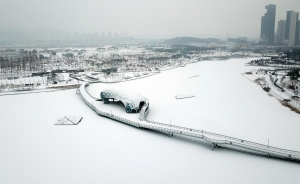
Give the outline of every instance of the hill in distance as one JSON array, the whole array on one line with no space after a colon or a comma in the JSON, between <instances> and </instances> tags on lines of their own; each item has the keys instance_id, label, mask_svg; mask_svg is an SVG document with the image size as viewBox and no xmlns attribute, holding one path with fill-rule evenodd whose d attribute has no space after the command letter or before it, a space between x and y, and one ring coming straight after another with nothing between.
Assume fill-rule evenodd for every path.
<instances>
[{"instance_id":1,"label":"hill in distance","mask_svg":"<svg viewBox=\"0 0 300 184\"><path fill-rule=\"evenodd\" d=\"M192 43L208 43L217 42L221 41L219 39L211 38L204 38L188 37L175 37L177 38L168 39L164 41L164 43L174 45L182 45Z\"/></svg>"}]
</instances>

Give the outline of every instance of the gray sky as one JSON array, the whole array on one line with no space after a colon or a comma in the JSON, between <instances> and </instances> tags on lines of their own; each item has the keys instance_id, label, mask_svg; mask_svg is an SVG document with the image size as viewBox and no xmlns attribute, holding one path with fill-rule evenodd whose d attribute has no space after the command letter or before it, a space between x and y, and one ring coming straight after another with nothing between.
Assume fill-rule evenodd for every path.
<instances>
[{"instance_id":1,"label":"gray sky","mask_svg":"<svg viewBox=\"0 0 300 184\"><path fill-rule=\"evenodd\" d=\"M285 19L286 11L293 10L300 13L300 0L234 0L104 0L18 0L0 0L0 28L8 27L30 29L34 30L48 28L72 32L95 32L110 31L119 33L127 31L128 35L140 38L166 38L178 36L213 37L225 37L227 32L233 37L243 36L252 37L259 37L261 16L267 11L263 8L268 4L273 4L277 5L276 23L280 19Z\"/></svg>"}]
</instances>

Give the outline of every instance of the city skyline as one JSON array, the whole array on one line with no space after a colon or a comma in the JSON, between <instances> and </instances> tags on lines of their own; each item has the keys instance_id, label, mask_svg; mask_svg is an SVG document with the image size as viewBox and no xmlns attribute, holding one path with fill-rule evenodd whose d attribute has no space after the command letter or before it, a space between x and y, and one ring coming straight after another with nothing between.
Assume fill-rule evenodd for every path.
<instances>
[{"instance_id":1,"label":"city skyline","mask_svg":"<svg viewBox=\"0 0 300 184\"><path fill-rule=\"evenodd\" d=\"M277 44L282 45L282 44L291 46L299 44L300 42L299 37L300 39L300 27L299 12L289 11L287 11L286 14L286 19L278 21L278 24L276 34L274 38L276 43ZM265 42L264 42L263 37L261 37L261 42L264 43L267 43ZM262 26L262 33L264 27ZM263 25L263 21L262 24Z\"/></svg>"},{"instance_id":2,"label":"city skyline","mask_svg":"<svg viewBox=\"0 0 300 184\"><path fill-rule=\"evenodd\" d=\"M21 29L12 29L10 30L0 30L0 43L21 42L43 42L47 41L54 42L66 42L89 41L94 41L117 40L123 40L123 41L127 40L131 40L134 38L128 36L128 33L119 33L115 32L113 33L109 31L108 32L104 32L104 31L100 33L96 31L97 32L72 33L59 30L53 30L49 29L37 30L30 31Z\"/></svg>"},{"instance_id":3,"label":"city skyline","mask_svg":"<svg viewBox=\"0 0 300 184\"><path fill-rule=\"evenodd\" d=\"M0 2L0 25L2 30L7 28L33 30L52 29L73 33L93 32L98 31L101 35L102 31L109 32L128 33L128 36L139 38L168 38L180 36L209 37L224 38L228 35L231 37L240 37L244 36L252 38L259 38L260 26L260 20L265 11L264 6L268 4L273 4L277 5L276 22L275 28L279 20L285 19L285 15L287 11L300 12L299 3L292 0L284 2L277 0L271 2L267 0L242 2L235 0L207 2L201 2L194 0L183 1L179 0L172 1L168 0L164 1L131 1L127 0L123 1L96 1L89 0L84 2L79 0L62 2L55 0L50 2L46 1L29 0L25 2L21 2L13 0Z\"/></svg>"}]
</instances>

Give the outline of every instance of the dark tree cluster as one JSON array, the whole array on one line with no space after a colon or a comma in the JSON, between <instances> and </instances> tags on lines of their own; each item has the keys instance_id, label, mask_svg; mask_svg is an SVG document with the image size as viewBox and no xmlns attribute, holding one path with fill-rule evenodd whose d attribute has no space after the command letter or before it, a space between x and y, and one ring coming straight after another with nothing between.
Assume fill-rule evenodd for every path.
<instances>
[{"instance_id":1,"label":"dark tree cluster","mask_svg":"<svg viewBox=\"0 0 300 184\"><path fill-rule=\"evenodd\" d=\"M112 68L104 69L103 68L101 72L102 72L106 75L110 75L112 73L116 73L118 70L118 68L114 67Z\"/></svg>"},{"instance_id":2,"label":"dark tree cluster","mask_svg":"<svg viewBox=\"0 0 300 184\"><path fill-rule=\"evenodd\" d=\"M289 51L286 51L285 54L287 58L292 59L296 61L300 61L300 50L298 47L297 49L293 49Z\"/></svg>"},{"instance_id":3,"label":"dark tree cluster","mask_svg":"<svg viewBox=\"0 0 300 184\"><path fill-rule=\"evenodd\" d=\"M300 72L299 74L300 70L299 68L294 68L296 69L293 69L287 73L287 76L289 76L293 84L294 87L296 83L297 82L299 77L300 77Z\"/></svg>"},{"instance_id":4,"label":"dark tree cluster","mask_svg":"<svg viewBox=\"0 0 300 184\"><path fill-rule=\"evenodd\" d=\"M271 61L269 60L271 59L258 59L256 60L252 60L251 63L258 64L259 65L263 65Z\"/></svg>"}]
</instances>

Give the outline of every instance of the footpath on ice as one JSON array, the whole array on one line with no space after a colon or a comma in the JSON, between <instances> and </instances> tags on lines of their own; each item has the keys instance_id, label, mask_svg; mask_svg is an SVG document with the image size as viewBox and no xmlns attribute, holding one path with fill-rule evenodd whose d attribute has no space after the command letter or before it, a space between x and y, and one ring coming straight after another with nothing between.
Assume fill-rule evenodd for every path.
<instances>
[{"instance_id":1,"label":"footpath on ice","mask_svg":"<svg viewBox=\"0 0 300 184\"><path fill-rule=\"evenodd\" d=\"M98 100L93 97L86 91L86 87L90 84L85 82L81 84L81 85L77 92L78 92L85 103L90 107L98 114L105 117L127 124L135 127L143 129L147 129L164 133L170 136L173 136L173 134L176 134L195 138L202 139L212 144L212 150L215 148L222 148L229 149L261 156L265 156L269 158L274 158L292 161L300 162L300 152L296 151L283 149L270 146L240 139L218 134L194 129L167 124L157 122L153 122L146 119L147 113L142 118L143 114L140 114L140 117L135 120L124 117L117 116L111 112L106 112L98 107L94 106L94 102Z\"/></svg>"}]
</instances>

